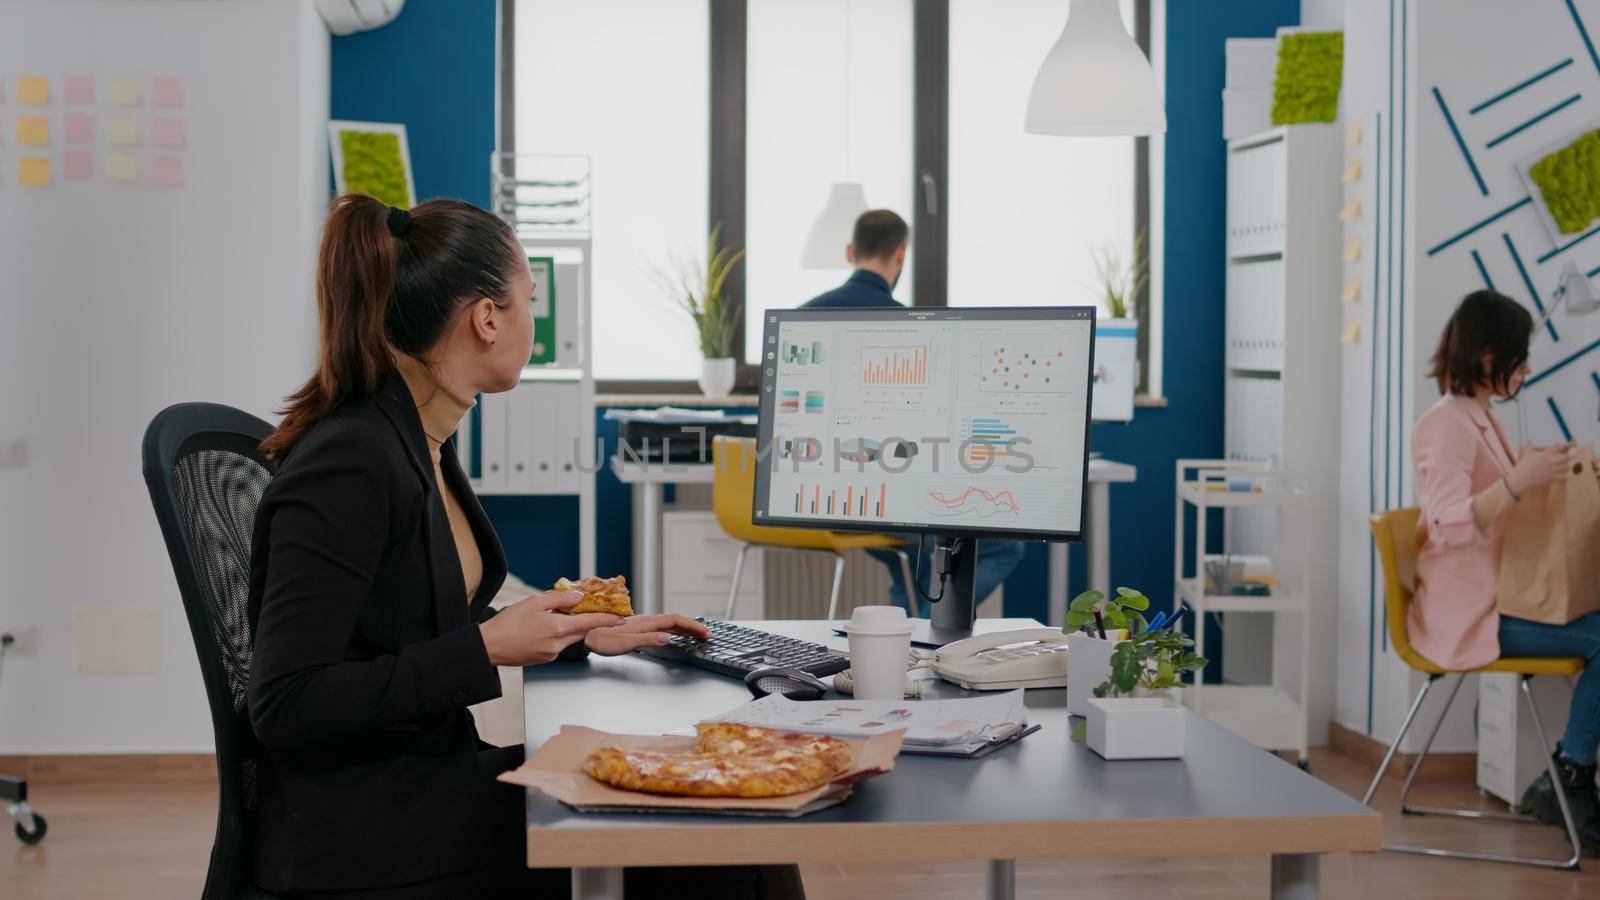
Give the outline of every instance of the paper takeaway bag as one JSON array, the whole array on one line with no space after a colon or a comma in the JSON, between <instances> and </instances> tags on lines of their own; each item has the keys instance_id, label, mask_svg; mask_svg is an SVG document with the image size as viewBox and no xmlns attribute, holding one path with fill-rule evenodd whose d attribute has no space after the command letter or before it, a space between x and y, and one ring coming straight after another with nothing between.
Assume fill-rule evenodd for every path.
<instances>
[{"instance_id":1,"label":"paper takeaway bag","mask_svg":"<svg viewBox=\"0 0 1600 900\"><path fill-rule=\"evenodd\" d=\"M1498 609L1503 614L1554 625L1564 625L1588 613L1600 610L1600 484L1596 481L1593 444L1588 444L1572 449L1572 476L1526 492L1510 512L1501 552Z\"/></svg>"}]
</instances>

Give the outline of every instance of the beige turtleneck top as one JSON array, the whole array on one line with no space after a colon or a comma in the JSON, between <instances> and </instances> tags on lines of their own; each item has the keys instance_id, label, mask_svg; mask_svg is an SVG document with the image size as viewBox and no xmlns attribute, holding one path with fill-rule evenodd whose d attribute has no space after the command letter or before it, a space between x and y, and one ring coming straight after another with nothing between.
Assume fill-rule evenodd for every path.
<instances>
[{"instance_id":1,"label":"beige turtleneck top","mask_svg":"<svg viewBox=\"0 0 1600 900\"><path fill-rule=\"evenodd\" d=\"M474 400L456 394L443 385L423 363L408 355L395 353L396 365L416 404L433 463L435 481L443 500L459 559L468 603L475 595L482 581L482 559L476 538L460 502L447 484L441 469L441 446L456 430L465 415L474 405Z\"/></svg>"}]
</instances>

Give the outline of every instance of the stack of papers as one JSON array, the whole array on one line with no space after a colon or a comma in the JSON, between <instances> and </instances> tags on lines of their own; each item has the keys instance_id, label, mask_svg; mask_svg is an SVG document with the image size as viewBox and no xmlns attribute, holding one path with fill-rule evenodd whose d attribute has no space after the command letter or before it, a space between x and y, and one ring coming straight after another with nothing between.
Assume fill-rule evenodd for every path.
<instances>
[{"instance_id":1,"label":"stack of papers","mask_svg":"<svg viewBox=\"0 0 1600 900\"><path fill-rule=\"evenodd\" d=\"M1022 689L1004 693L973 698L941 700L879 700L795 701L781 695L771 695L750 702L709 721L738 723L843 738L865 738L895 730L904 730L901 748L906 753L979 757L1038 729L1027 722Z\"/></svg>"}]
</instances>

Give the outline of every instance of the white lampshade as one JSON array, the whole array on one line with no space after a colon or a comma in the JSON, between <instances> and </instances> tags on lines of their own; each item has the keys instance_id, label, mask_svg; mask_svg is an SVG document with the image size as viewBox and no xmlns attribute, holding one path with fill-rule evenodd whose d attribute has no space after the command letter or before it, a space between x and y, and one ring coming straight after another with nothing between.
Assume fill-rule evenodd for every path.
<instances>
[{"instance_id":1,"label":"white lampshade","mask_svg":"<svg viewBox=\"0 0 1600 900\"><path fill-rule=\"evenodd\" d=\"M1141 135L1163 133L1166 129L1164 108L1150 63L1123 25L1117 0L1071 0L1068 18L1063 31L1039 68L1030 92L1025 128L1028 133L1075 136Z\"/></svg>"},{"instance_id":2,"label":"white lampshade","mask_svg":"<svg viewBox=\"0 0 1600 900\"><path fill-rule=\"evenodd\" d=\"M868 209L863 187L860 183L836 183L831 186L826 204L809 231L803 248L801 266L806 269L831 269L848 268L850 264L845 255L846 247L851 243L855 220Z\"/></svg>"}]
</instances>

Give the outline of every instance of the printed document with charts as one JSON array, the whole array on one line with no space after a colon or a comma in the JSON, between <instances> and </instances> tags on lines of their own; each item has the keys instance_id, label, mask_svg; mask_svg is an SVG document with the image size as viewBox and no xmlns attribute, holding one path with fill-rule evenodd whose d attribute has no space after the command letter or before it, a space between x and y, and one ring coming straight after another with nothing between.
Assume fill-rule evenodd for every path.
<instances>
[{"instance_id":1,"label":"printed document with charts","mask_svg":"<svg viewBox=\"0 0 1600 900\"><path fill-rule=\"evenodd\" d=\"M1022 689L999 694L960 699L934 700L873 700L795 701L776 693L750 702L709 721L730 722L844 738L866 738L881 733L903 729L902 752L910 753L979 757L1038 729L1028 725Z\"/></svg>"}]
</instances>

